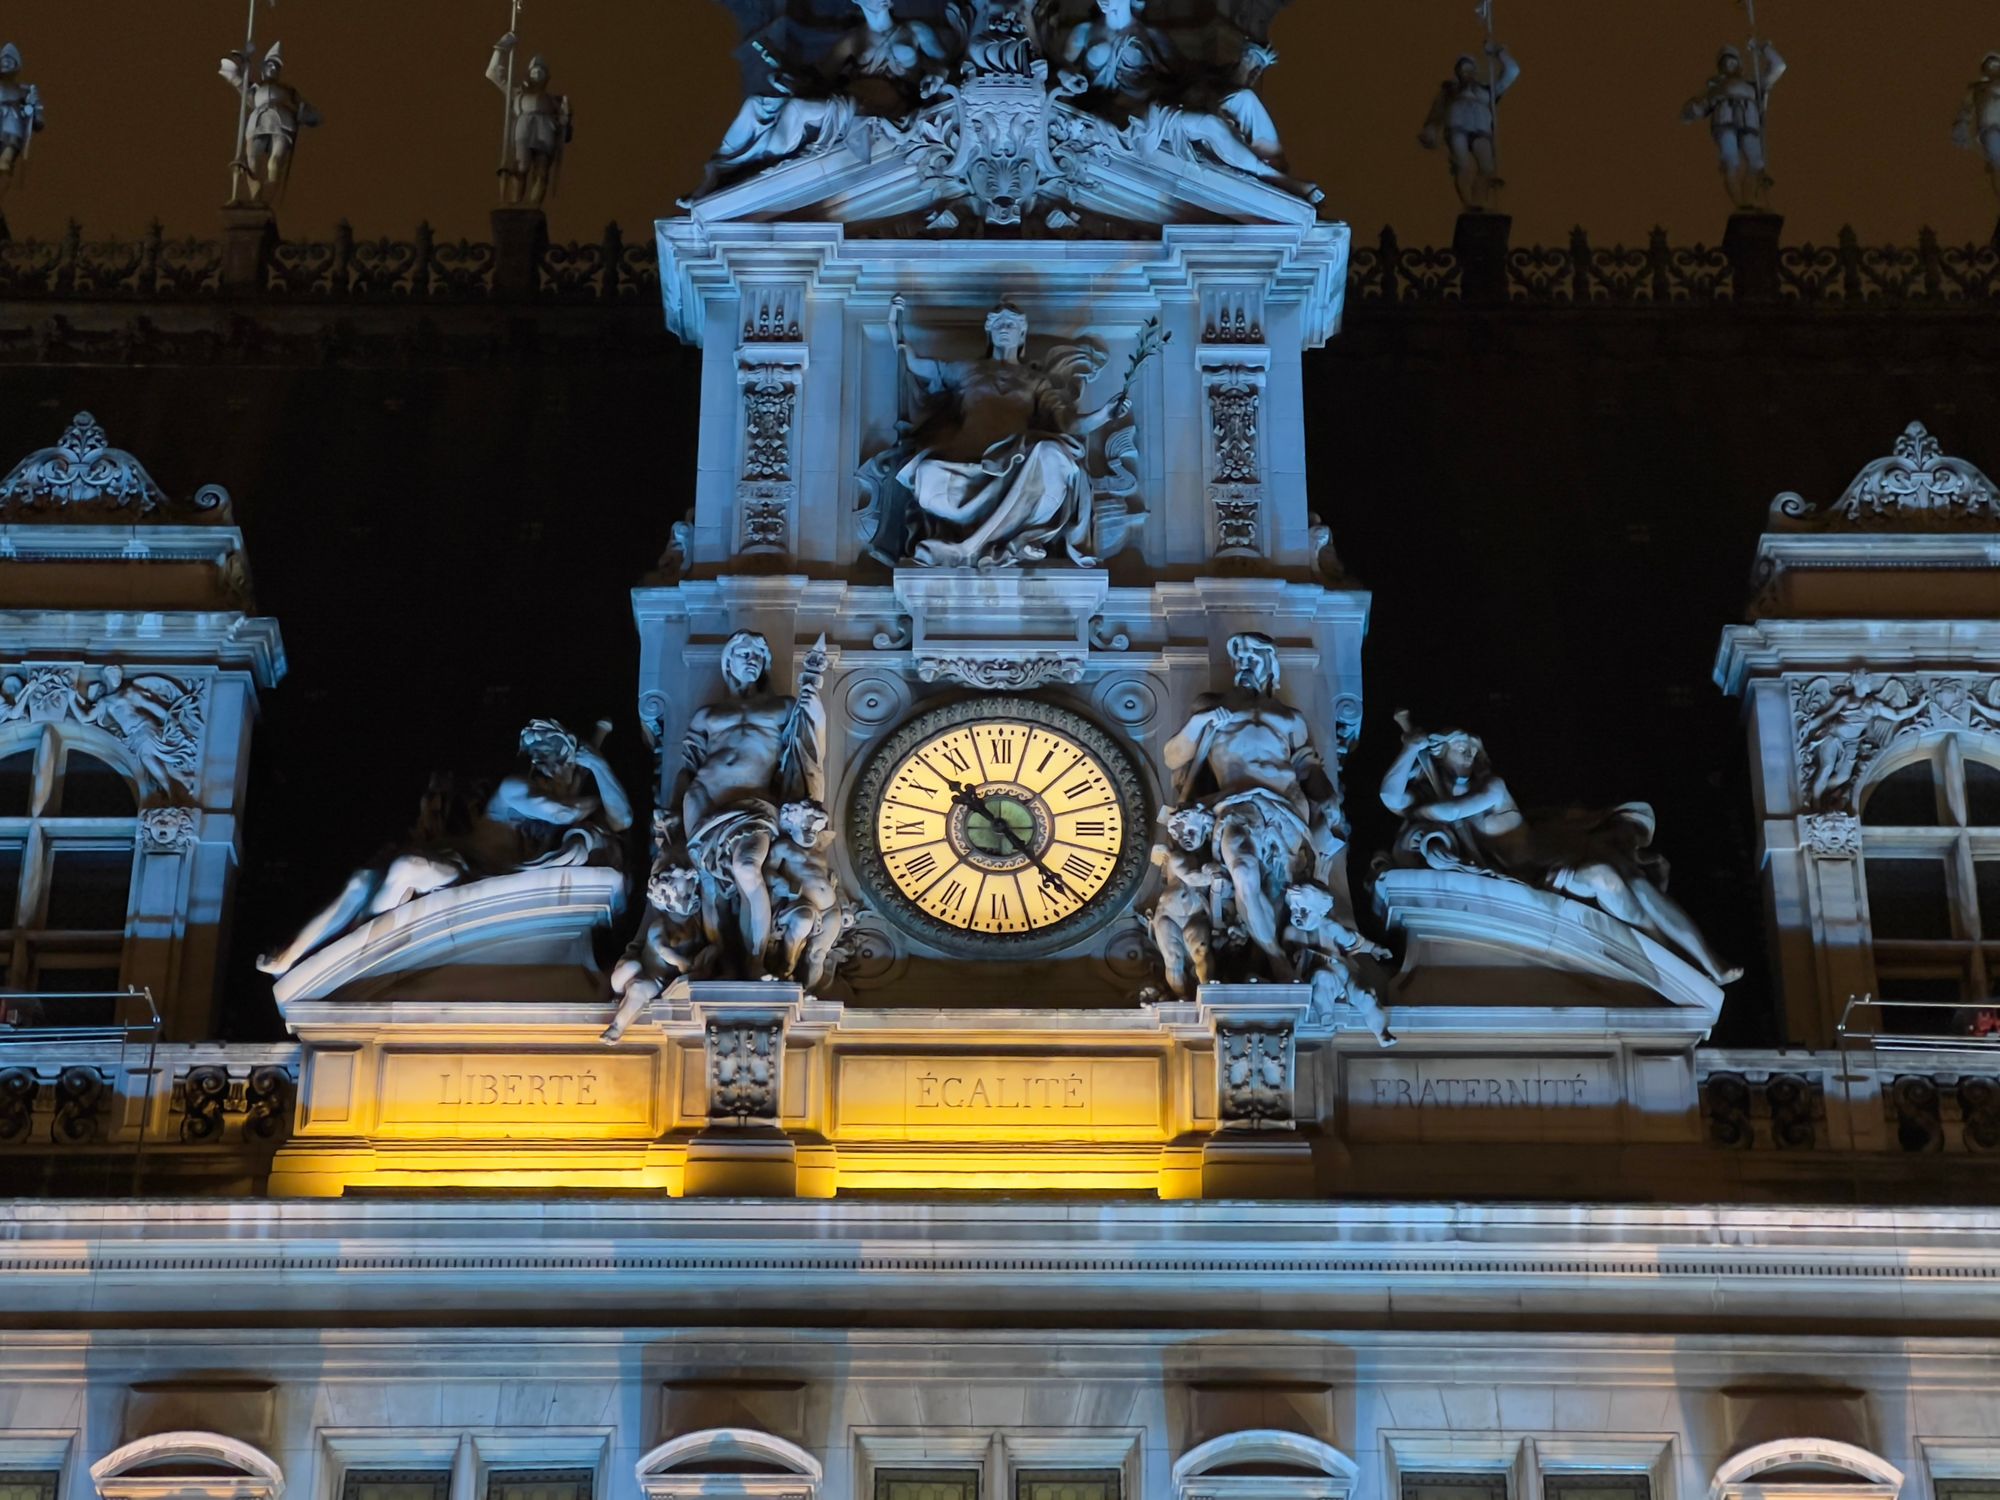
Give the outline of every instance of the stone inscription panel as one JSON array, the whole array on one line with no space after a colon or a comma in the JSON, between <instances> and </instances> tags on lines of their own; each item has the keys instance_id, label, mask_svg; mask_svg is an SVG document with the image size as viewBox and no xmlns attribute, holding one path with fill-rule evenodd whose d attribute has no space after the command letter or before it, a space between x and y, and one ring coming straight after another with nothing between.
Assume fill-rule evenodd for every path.
<instances>
[{"instance_id":1,"label":"stone inscription panel","mask_svg":"<svg viewBox=\"0 0 2000 1500\"><path fill-rule=\"evenodd\" d=\"M961 1141L984 1140L1152 1140L1163 1135L1165 1064L1160 1057L879 1056L847 1054L836 1059L835 1127L836 1139Z\"/></svg>"},{"instance_id":2,"label":"stone inscription panel","mask_svg":"<svg viewBox=\"0 0 2000 1500\"><path fill-rule=\"evenodd\" d=\"M1608 1118L1622 1101L1614 1059L1583 1057L1399 1057L1348 1057L1345 1068L1346 1135L1356 1141L1567 1140L1601 1138Z\"/></svg>"},{"instance_id":3,"label":"stone inscription panel","mask_svg":"<svg viewBox=\"0 0 2000 1500\"><path fill-rule=\"evenodd\" d=\"M381 1059L376 1118L382 1135L505 1139L644 1138L656 1134L657 1058L650 1054L389 1051Z\"/></svg>"}]
</instances>

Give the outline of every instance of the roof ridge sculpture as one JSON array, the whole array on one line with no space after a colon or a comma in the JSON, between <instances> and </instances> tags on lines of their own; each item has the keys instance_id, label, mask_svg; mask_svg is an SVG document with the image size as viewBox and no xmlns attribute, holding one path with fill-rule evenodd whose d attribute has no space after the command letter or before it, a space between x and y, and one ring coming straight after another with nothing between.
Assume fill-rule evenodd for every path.
<instances>
[{"instance_id":1,"label":"roof ridge sculpture","mask_svg":"<svg viewBox=\"0 0 2000 1500\"><path fill-rule=\"evenodd\" d=\"M1885 531L1922 531L1974 527L1981 529L2000 527L2000 492L1991 478L1969 461L1944 455L1942 446L1921 421L1912 421L1896 440L1891 453L1864 466L1835 502L1822 509L1795 492L1780 493L1772 503L1771 517L1774 528L1782 530L1829 530L1841 527Z\"/></svg>"},{"instance_id":2,"label":"roof ridge sculpture","mask_svg":"<svg viewBox=\"0 0 2000 1500\"><path fill-rule=\"evenodd\" d=\"M122 514L102 518L129 521L131 511L143 519L182 519L159 513L189 511L209 513L217 521L229 520L230 502L227 490L219 485L204 485L188 502L176 502L167 495L133 454L111 445L105 430L89 411L79 411L55 444L25 456L0 482L0 517L10 521L40 517L73 522L76 508L106 509Z\"/></svg>"}]
</instances>

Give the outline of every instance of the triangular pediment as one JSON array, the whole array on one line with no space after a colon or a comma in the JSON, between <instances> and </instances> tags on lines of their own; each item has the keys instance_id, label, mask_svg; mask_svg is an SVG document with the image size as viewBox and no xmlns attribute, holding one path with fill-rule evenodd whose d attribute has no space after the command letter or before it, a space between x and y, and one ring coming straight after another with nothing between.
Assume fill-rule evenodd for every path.
<instances>
[{"instance_id":1,"label":"triangular pediment","mask_svg":"<svg viewBox=\"0 0 2000 1500\"><path fill-rule=\"evenodd\" d=\"M931 107L907 123L864 122L842 142L773 165L686 205L700 223L829 222L904 236L1014 235L1033 238L1105 231L1143 236L1175 224L1233 223L1306 227L1317 220L1315 204L1274 184L1144 139L1146 131L1119 130L1067 104L1023 100L1036 108L1034 120L1006 114L1011 102L983 99L972 91Z\"/></svg>"}]
</instances>

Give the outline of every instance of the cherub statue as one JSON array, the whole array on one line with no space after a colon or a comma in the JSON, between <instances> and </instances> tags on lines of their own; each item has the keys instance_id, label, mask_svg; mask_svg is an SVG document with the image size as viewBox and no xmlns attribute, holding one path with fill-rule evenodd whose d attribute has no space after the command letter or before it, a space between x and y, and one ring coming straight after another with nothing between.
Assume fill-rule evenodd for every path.
<instances>
[{"instance_id":1,"label":"cherub statue","mask_svg":"<svg viewBox=\"0 0 2000 1500\"><path fill-rule=\"evenodd\" d=\"M619 865L618 837L633 821L630 801L598 747L611 726L600 720L594 740L583 743L553 720L536 719L520 733L520 765L495 788L478 811L456 806L437 777L426 794L416 828L405 842L390 847L350 877L337 899L313 917L286 948L256 961L260 970L275 977L287 973L305 957L369 920L414 899L460 883L533 869Z\"/></svg>"},{"instance_id":2,"label":"cherub statue","mask_svg":"<svg viewBox=\"0 0 2000 1500\"><path fill-rule=\"evenodd\" d=\"M1798 729L1799 741L1813 774L1805 790L1806 807L1817 809L1846 805L1852 798L1853 785L1864 751L1880 749L1899 729L1924 713L1925 703L1913 697L1902 681L1858 669L1843 680L1817 679L1805 687L1800 706L1808 716Z\"/></svg>"},{"instance_id":3,"label":"cherub statue","mask_svg":"<svg viewBox=\"0 0 2000 1500\"><path fill-rule=\"evenodd\" d=\"M1357 953L1388 962L1393 956L1390 950L1376 944L1334 916L1336 901L1331 891L1315 883L1300 883L1286 888L1288 924L1282 939L1293 948L1295 965L1312 986L1315 1007L1322 1015L1331 1017L1333 1008L1344 1000L1359 1012L1368 1028L1385 1048L1396 1045L1396 1039L1388 1032L1386 1016L1373 992L1356 976L1348 960Z\"/></svg>"},{"instance_id":4,"label":"cherub statue","mask_svg":"<svg viewBox=\"0 0 2000 1500\"><path fill-rule=\"evenodd\" d=\"M1445 147L1453 183L1464 208L1475 213L1486 210L1495 191L1505 185L1498 175L1495 137L1497 101L1516 84L1522 69L1503 44L1489 40L1484 50L1490 60L1488 76L1482 78L1478 62L1468 53L1457 57L1452 77L1441 85L1417 141L1426 151Z\"/></svg>"},{"instance_id":5,"label":"cherub statue","mask_svg":"<svg viewBox=\"0 0 2000 1500\"><path fill-rule=\"evenodd\" d=\"M1764 138L1764 127L1770 92L1787 67L1771 43L1752 38L1750 44L1756 65L1750 76L1745 76L1744 54L1734 46L1724 46L1718 54L1715 73L1707 82L1702 93L1688 100L1681 117L1687 123L1708 119L1725 187L1738 211L1751 212L1765 207L1773 180L1768 174Z\"/></svg>"},{"instance_id":6,"label":"cherub statue","mask_svg":"<svg viewBox=\"0 0 2000 1500\"><path fill-rule=\"evenodd\" d=\"M647 911L639 930L609 975L612 993L620 1002L615 1017L601 1038L607 1045L616 1043L645 1008L679 980L703 978L716 967L720 951L708 938L702 921L700 876L692 868L662 864L654 867L647 884Z\"/></svg>"},{"instance_id":7,"label":"cherub statue","mask_svg":"<svg viewBox=\"0 0 2000 1500\"><path fill-rule=\"evenodd\" d=\"M1979 76L1968 85L1952 132L1953 143L1960 148L1978 151L1985 164L1993 191L2000 196L2000 51L1986 53L1981 63ZM0 139L4 139L4 125L0 125Z\"/></svg>"},{"instance_id":8,"label":"cherub statue","mask_svg":"<svg viewBox=\"0 0 2000 1500\"><path fill-rule=\"evenodd\" d=\"M797 982L809 993L818 992L831 977L830 955L844 929L844 913L839 882L831 867L829 821L826 809L815 800L789 802L780 810L779 825L783 836L773 844L763 866L773 912L771 943L765 957L764 977Z\"/></svg>"},{"instance_id":9,"label":"cherub statue","mask_svg":"<svg viewBox=\"0 0 2000 1500\"><path fill-rule=\"evenodd\" d=\"M518 40L511 30L495 43L485 76L508 97L511 164L501 171L504 202L541 206L558 179L563 151L573 136L570 97L549 90L550 71L546 59L538 54L530 60L524 80L510 85L509 65Z\"/></svg>"},{"instance_id":10,"label":"cherub statue","mask_svg":"<svg viewBox=\"0 0 2000 1500\"><path fill-rule=\"evenodd\" d=\"M950 361L917 355L906 340L904 299L892 302L890 329L906 371L928 398L928 408L909 440L870 466L881 470L894 461L893 481L921 513L912 518L903 503L887 503L887 474L863 481L877 493L873 548L885 555L899 555L918 529L912 553L919 566L1002 567L1041 563L1058 547L1078 566L1090 566L1093 516L1088 437L1130 413L1130 384L1090 413L1078 410L1083 388L1105 366L1104 352L1088 345L1056 344L1040 362L1027 360L1028 319L1013 307L1000 306L985 320L990 349L985 359Z\"/></svg>"},{"instance_id":11,"label":"cherub statue","mask_svg":"<svg viewBox=\"0 0 2000 1500\"><path fill-rule=\"evenodd\" d=\"M232 165L236 178L230 206L240 206L246 186L249 204L258 205L281 198L288 180L300 128L322 124L322 118L293 85L284 82L281 43L274 42L259 65L249 52L240 50L222 58L219 73L244 99L244 126L237 159Z\"/></svg>"},{"instance_id":12,"label":"cherub statue","mask_svg":"<svg viewBox=\"0 0 2000 1500\"><path fill-rule=\"evenodd\" d=\"M845 138L857 117L904 119L942 77L950 52L935 28L924 22L895 20L890 0L848 0L861 15L814 69L794 68L757 43L752 43L770 70L763 93L746 98L709 165L697 197L704 196L744 173L815 150L829 148Z\"/></svg>"},{"instance_id":13,"label":"cherub statue","mask_svg":"<svg viewBox=\"0 0 2000 1500\"><path fill-rule=\"evenodd\" d=\"M1733 983L1744 972L1717 957L1685 911L1666 894L1666 861L1650 848L1656 821L1650 805L1634 802L1604 811L1558 813L1531 820L1522 812L1505 782L1494 772L1481 740L1460 730L1433 735L1410 727L1407 715L1398 715L1405 741L1380 786L1383 805L1404 818L1390 861L1396 865L1492 875L1536 885L1590 905L1679 954L1718 985Z\"/></svg>"},{"instance_id":14,"label":"cherub statue","mask_svg":"<svg viewBox=\"0 0 2000 1500\"><path fill-rule=\"evenodd\" d=\"M1228 869L1209 855L1216 819L1204 808L1198 805L1175 808L1166 817L1167 840L1153 848L1152 861L1162 869L1164 888L1147 921L1163 964L1168 991L1177 999L1191 998L1198 985L1212 981L1212 944L1226 925L1225 906L1232 890Z\"/></svg>"},{"instance_id":15,"label":"cherub statue","mask_svg":"<svg viewBox=\"0 0 2000 1500\"><path fill-rule=\"evenodd\" d=\"M45 112L37 86L20 81L23 58L17 47L11 41L0 47L0 194L13 182L18 165L26 160L34 135L45 127Z\"/></svg>"}]
</instances>

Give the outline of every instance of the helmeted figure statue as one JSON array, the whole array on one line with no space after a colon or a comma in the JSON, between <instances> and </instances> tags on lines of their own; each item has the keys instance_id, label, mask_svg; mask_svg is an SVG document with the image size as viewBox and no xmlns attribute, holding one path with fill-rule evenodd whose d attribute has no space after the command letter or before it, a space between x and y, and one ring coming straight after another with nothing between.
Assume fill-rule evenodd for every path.
<instances>
[{"instance_id":1,"label":"helmeted figure statue","mask_svg":"<svg viewBox=\"0 0 2000 1500\"><path fill-rule=\"evenodd\" d=\"M1982 59L1979 76L1967 85L1952 134L1953 143L1961 148L1977 151L1984 162L1995 194L2000 196L2000 51L1990 52Z\"/></svg>"},{"instance_id":2,"label":"helmeted figure statue","mask_svg":"<svg viewBox=\"0 0 2000 1500\"><path fill-rule=\"evenodd\" d=\"M765 977L776 928L769 865L775 843L784 835L780 808L803 799L824 805L826 725L819 692L827 661L823 641L803 658L797 696L776 693L768 686L772 655L763 636L739 630L724 645L720 667L730 696L696 711L688 726L678 824L666 831L684 844L686 860L702 877L703 919L710 939L745 979Z\"/></svg>"},{"instance_id":3,"label":"helmeted figure statue","mask_svg":"<svg viewBox=\"0 0 2000 1500\"><path fill-rule=\"evenodd\" d=\"M600 720L594 740L583 743L553 720L536 719L520 733L521 764L478 806L457 797L448 778L433 778L412 835L351 876L338 899L312 918L284 950L258 959L258 968L273 976L285 974L307 956L369 920L417 898L455 885L529 870L585 866L617 866L622 862L618 836L632 824L629 799L598 747L610 726Z\"/></svg>"},{"instance_id":4,"label":"helmeted figure statue","mask_svg":"<svg viewBox=\"0 0 2000 1500\"><path fill-rule=\"evenodd\" d=\"M1021 312L1003 305L985 320L990 352L981 360L949 361L916 355L905 338L903 299L895 299L890 328L906 370L919 389L920 419L904 443L872 461L862 480L875 494L874 551L895 561L910 554L920 566L997 567L1040 563L1058 549L1079 566L1091 566L1092 492L1088 437L1130 412L1129 387L1089 413L1078 410L1083 388L1105 366L1103 351L1084 345L1056 344L1040 362L1026 359L1028 321Z\"/></svg>"},{"instance_id":5,"label":"helmeted figure statue","mask_svg":"<svg viewBox=\"0 0 2000 1500\"><path fill-rule=\"evenodd\" d=\"M1468 872L1519 880L1588 904L1674 951L1720 986L1742 976L1714 953L1684 910L1666 894L1667 862L1650 848L1656 820L1649 804L1629 803L1604 811L1569 811L1528 819L1493 769L1480 739L1459 730L1434 735L1410 728L1401 715L1406 731L1401 751L1384 776L1380 795L1385 806L1404 820L1389 860L1396 866Z\"/></svg>"},{"instance_id":6,"label":"helmeted figure statue","mask_svg":"<svg viewBox=\"0 0 2000 1500\"><path fill-rule=\"evenodd\" d=\"M890 0L850 0L860 18L815 67L795 66L757 46L770 68L765 91L746 99L709 164L698 198L751 171L817 149L827 149L846 138L857 117L904 119L944 72L951 53L937 29L925 22L896 20Z\"/></svg>"},{"instance_id":7,"label":"helmeted figure statue","mask_svg":"<svg viewBox=\"0 0 2000 1500\"><path fill-rule=\"evenodd\" d=\"M222 58L219 73L245 100L244 127L235 164L236 188L231 204L239 203L246 182L249 204L261 205L281 197L289 176L300 128L319 126L322 117L282 75L284 67L280 43L274 42L259 65L251 54L240 50Z\"/></svg>"},{"instance_id":8,"label":"helmeted figure statue","mask_svg":"<svg viewBox=\"0 0 2000 1500\"><path fill-rule=\"evenodd\" d=\"M1418 139L1424 150L1446 149L1453 184L1465 209L1478 212L1488 208L1493 192L1505 185L1498 176L1495 138L1497 102L1519 81L1520 65L1502 44L1489 42L1485 50L1496 70L1483 77L1478 61L1467 53L1457 57L1452 77L1441 85Z\"/></svg>"},{"instance_id":9,"label":"helmeted figure statue","mask_svg":"<svg viewBox=\"0 0 2000 1500\"><path fill-rule=\"evenodd\" d=\"M1753 211L1763 208L1773 182L1768 173L1763 129L1771 90L1787 67L1771 43L1751 39L1756 68L1746 76L1743 52L1733 46L1724 46L1717 56L1716 71L1699 94L1689 100L1681 111L1684 123L1708 119L1725 187L1738 211Z\"/></svg>"},{"instance_id":10,"label":"helmeted figure statue","mask_svg":"<svg viewBox=\"0 0 2000 1500\"><path fill-rule=\"evenodd\" d=\"M15 45L10 42L0 47L0 194L14 181L17 167L28 157L34 134L43 129L45 124L44 109L37 86L20 81L23 57Z\"/></svg>"},{"instance_id":11,"label":"helmeted figure statue","mask_svg":"<svg viewBox=\"0 0 2000 1500\"><path fill-rule=\"evenodd\" d=\"M1337 787L1314 746L1305 715L1278 699L1279 664L1276 646L1268 636L1242 632L1227 642L1236 682L1231 691L1203 696L1184 728L1164 747L1164 760L1173 780L1171 794L1177 806L1201 805L1214 817L1213 851L1230 876L1233 908L1250 945L1262 955L1267 978L1290 982L1297 971L1282 939L1287 888L1306 879L1330 886L1346 836Z\"/></svg>"},{"instance_id":12,"label":"helmeted figure statue","mask_svg":"<svg viewBox=\"0 0 2000 1500\"><path fill-rule=\"evenodd\" d=\"M1256 90L1263 74L1276 59L1276 51L1245 39L1227 76L1216 80L1190 76L1166 35L1142 20L1143 0L1096 0L1099 17L1078 22L1064 37L1060 48L1061 92L1079 97L1084 106L1126 126L1135 143L1207 160L1270 182L1317 204L1325 195L1315 186L1288 174L1276 126Z\"/></svg>"},{"instance_id":13,"label":"helmeted figure statue","mask_svg":"<svg viewBox=\"0 0 2000 1500\"><path fill-rule=\"evenodd\" d=\"M532 57L523 80L511 83L510 103L510 163L502 172L503 196L507 202L541 206L558 179L563 152L572 138L572 117L569 97L549 90L550 69L544 57ZM495 43L485 77L505 93L510 89L509 64L518 39L511 30Z\"/></svg>"}]
</instances>

